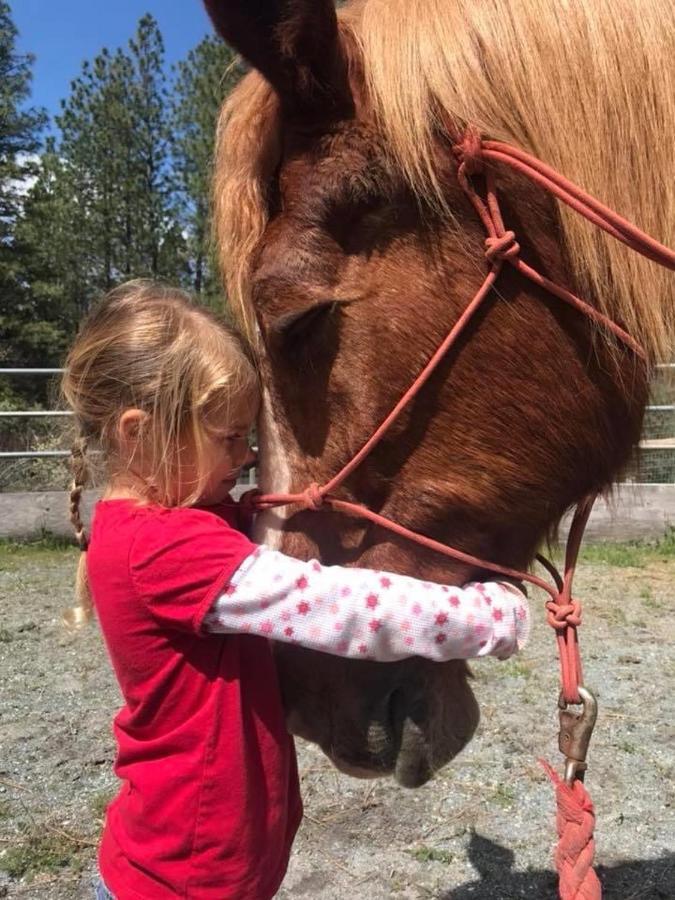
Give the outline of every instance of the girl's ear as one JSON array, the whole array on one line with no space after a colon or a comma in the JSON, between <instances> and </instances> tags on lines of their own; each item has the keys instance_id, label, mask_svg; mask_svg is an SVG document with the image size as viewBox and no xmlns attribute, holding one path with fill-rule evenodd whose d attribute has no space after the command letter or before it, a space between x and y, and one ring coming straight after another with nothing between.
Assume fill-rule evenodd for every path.
<instances>
[{"instance_id":1,"label":"girl's ear","mask_svg":"<svg viewBox=\"0 0 675 900\"><path fill-rule=\"evenodd\" d=\"M349 116L353 108L346 63L339 39L336 14L333 0L205 0L206 7L220 35L271 83L280 97L285 114L305 119L319 117L323 120Z\"/></svg>"},{"instance_id":2,"label":"girl's ear","mask_svg":"<svg viewBox=\"0 0 675 900\"><path fill-rule=\"evenodd\" d=\"M117 427L117 436L120 447L126 451L132 453L135 451L141 439L143 427L146 423L148 419L148 413L139 409L133 408L124 411L119 419Z\"/></svg>"}]
</instances>

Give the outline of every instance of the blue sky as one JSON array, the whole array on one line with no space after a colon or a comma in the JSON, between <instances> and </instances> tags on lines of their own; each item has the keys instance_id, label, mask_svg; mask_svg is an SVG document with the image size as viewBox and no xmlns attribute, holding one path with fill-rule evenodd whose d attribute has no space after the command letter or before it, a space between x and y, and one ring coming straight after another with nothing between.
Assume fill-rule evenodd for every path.
<instances>
[{"instance_id":1,"label":"blue sky","mask_svg":"<svg viewBox=\"0 0 675 900\"><path fill-rule=\"evenodd\" d=\"M70 83L79 73L84 59L91 58L105 45L114 48L126 43L135 31L138 18L149 11L158 22L165 41L167 64L179 60L212 29L200 0L108 0L107 4L96 0L10 0L13 19L20 33L18 47L21 52L32 52L35 56L32 103L46 108L51 115L58 113L60 100L68 95Z\"/></svg>"}]
</instances>

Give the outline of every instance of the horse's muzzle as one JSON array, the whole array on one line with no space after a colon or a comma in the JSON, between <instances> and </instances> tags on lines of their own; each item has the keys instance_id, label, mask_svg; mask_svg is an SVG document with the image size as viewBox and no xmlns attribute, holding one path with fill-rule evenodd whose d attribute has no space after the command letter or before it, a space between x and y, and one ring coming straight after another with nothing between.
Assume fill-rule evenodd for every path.
<instances>
[{"instance_id":1,"label":"horse's muzzle","mask_svg":"<svg viewBox=\"0 0 675 900\"><path fill-rule=\"evenodd\" d=\"M338 769L355 777L368 778L393 775L402 787L420 787L463 749L473 736L479 720L478 706L468 683L468 669L463 662L436 664L417 659L391 664L354 662L288 647L278 647L277 655L289 730L296 735L319 745ZM299 668L311 677L298 679Z\"/></svg>"}]
</instances>

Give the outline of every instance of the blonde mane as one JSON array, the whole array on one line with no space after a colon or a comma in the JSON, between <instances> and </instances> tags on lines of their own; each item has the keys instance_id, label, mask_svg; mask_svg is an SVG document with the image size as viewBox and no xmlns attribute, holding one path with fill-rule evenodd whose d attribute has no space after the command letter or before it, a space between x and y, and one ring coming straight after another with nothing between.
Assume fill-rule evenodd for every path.
<instances>
[{"instance_id":1,"label":"blonde mane","mask_svg":"<svg viewBox=\"0 0 675 900\"><path fill-rule=\"evenodd\" d=\"M360 50L368 97L394 159L420 197L442 207L434 160L439 132L471 123L488 137L506 141L529 150L668 246L675 245L675 13L660 0L356 0L340 13L343 31ZM266 188L279 158L279 114L275 96L259 75L249 75L226 103L220 122L214 191L216 240L233 310L250 335L254 329L247 287L250 260L266 224ZM625 248L571 211L560 209L564 246L580 291L641 341L654 361L672 353L675 330L675 280L672 274Z\"/></svg>"},{"instance_id":2,"label":"blonde mane","mask_svg":"<svg viewBox=\"0 0 675 900\"><path fill-rule=\"evenodd\" d=\"M256 72L250 72L229 96L222 108L217 130L212 202L213 210L213 237L230 307L238 324L253 346L257 345L257 327L249 293L249 274L253 255L266 226L268 215L268 186L280 156L280 112L277 97L269 84Z\"/></svg>"}]
</instances>

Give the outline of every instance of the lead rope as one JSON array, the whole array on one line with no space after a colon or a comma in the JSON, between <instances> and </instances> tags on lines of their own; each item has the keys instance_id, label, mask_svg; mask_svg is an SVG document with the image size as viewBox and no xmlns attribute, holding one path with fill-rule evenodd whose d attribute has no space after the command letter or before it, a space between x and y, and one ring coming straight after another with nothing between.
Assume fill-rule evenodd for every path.
<instances>
[{"instance_id":1,"label":"lead rope","mask_svg":"<svg viewBox=\"0 0 675 900\"><path fill-rule=\"evenodd\" d=\"M577 629L581 622L581 604L573 595L573 578L583 534L595 497L587 497L577 505L567 540L563 577L545 557L537 556L553 579L553 586L537 576L483 560L412 531L358 503L338 499L334 493L379 443L393 423L423 387L489 295L505 261L530 280L612 332L641 359L646 359L643 348L622 328L567 289L547 279L520 259L520 247L513 232L505 229L491 170L484 170L484 161L501 162L529 178L618 240L657 263L675 270L675 252L654 240L536 158L505 143L482 140L476 130L469 127L462 142L452 148L459 161L457 179L487 230L485 255L491 267L481 286L417 378L355 456L325 485L311 484L302 492L264 494L251 490L241 500L258 511L292 504L313 511L326 507L370 522L393 533L460 562L533 584L548 593L547 618L556 633L561 671L559 747L565 758L565 771L563 779L547 764L543 764L556 787L559 843L555 854L561 900L601 900L601 885L592 867L594 851L593 829L595 818L593 805L583 783L587 751L597 713L595 698L583 684ZM470 175L485 171L486 199L482 200L470 182ZM567 709L570 704L583 707L579 715Z\"/></svg>"}]
</instances>

